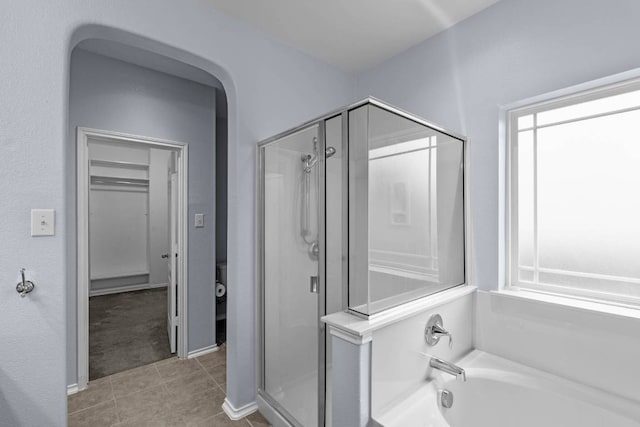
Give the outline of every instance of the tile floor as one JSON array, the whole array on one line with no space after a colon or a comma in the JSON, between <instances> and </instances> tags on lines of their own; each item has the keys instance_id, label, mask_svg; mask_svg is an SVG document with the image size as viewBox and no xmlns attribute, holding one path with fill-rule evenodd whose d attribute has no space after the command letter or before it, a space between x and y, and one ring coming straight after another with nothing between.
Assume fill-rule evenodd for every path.
<instances>
[{"instance_id":1,"label":"tile floor","mask_svg":"<svg viewBox=\"0 0 640 427\"><path fill-rule=\"evenodd\" d=\"M219 351L191 359L183 360L172 358L105 377L91 382L87 389L68 397L68 427L85 426L95 427L182 426L207 427L265 427L270 424L257 412L241 420L231 421L221 409L225 397L226 377L226 346L222 345Z\"/></svg>"}]
</instances>

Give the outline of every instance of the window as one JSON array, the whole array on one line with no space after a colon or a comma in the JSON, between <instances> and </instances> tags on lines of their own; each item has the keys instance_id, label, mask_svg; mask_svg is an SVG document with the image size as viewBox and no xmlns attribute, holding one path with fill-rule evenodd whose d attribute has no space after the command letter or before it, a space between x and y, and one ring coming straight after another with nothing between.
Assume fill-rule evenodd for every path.
<instances>
[{"instance_id":1,"label":"window","mask_svg":"<svg viewBox=\"0 0 640 427\"><path fill-rule=\"evenodd\" d=\"M640 306L640 81L602 88L511 111L509 115L509 248L510 284L516 287Z\"/></svg>"}]
</instances>

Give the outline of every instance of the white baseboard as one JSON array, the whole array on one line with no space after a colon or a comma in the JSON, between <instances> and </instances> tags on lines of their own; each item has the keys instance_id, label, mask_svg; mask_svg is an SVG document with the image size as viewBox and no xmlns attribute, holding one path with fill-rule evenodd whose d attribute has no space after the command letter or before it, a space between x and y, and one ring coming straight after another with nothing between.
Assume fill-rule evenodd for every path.
<instances>
[{"instance_id":1,"label":"white baseboard","mask_svg":"<svg viewBox=\"0 0 640 427\"><path fill-rule=\"evenodd\" d=\"M190 351L189 351L187 355L187 359L191 359L194 358L210 353L215 352L219 350L219 348L217 344L213 344L213 345L196 350Z\"/></svg>"},{"instance_id":2,"label":"white baseboard","mask_svg":"<svg viewBox=\"0 0 640 427\"><path fill-rule=\"evenodd\" d=\"M67 385L67 396L72 395L78 392L79 390L78 385L76 382L75 384Z\"/></svg>"},{"instance_id":3,"label":"white baseboard","mask_svg":"<svg viewBox=\"0 0 640 427\"><path fill-rule=\"evenodd\" d=\"M136 291L148 289L163 288L169 285L165 283L163 284L144 284L124 286L94 290L90 290L89 297L106 295L118 293Z\"/></svg>"},{"instance_id":4,"label":"white baseboard","mask_svg":"<svg viewBox=\"0 0 640 427\"><path fill-rule=\"evenodd\" d=\"M236 408L225 398L222 408L228 417L232 420L238 420L258 410L258 406L256 402L249 403L240 408Z\"/></svg>"}]
</instances>

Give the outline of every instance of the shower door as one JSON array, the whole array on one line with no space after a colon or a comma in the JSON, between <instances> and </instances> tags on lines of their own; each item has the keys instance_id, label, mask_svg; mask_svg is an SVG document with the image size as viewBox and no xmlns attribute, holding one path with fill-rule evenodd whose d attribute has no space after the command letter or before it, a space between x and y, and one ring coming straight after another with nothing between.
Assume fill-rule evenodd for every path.
<instances>
[{"instance_id":1,"label":"shower door","mask_svg":"<svg viewBox=\"0 0 640 427\"><path fill-rule=\"evenodd\" d=\"M324 207L324 143L320 125L314 125L260 146L260 164L261 253L262 343L260 395L293 424L307 427L324 426L324 332L319 319L324 313L324 280L318 267L323 264L324 227L320 220Z\"/></svg>"}]
</instances>

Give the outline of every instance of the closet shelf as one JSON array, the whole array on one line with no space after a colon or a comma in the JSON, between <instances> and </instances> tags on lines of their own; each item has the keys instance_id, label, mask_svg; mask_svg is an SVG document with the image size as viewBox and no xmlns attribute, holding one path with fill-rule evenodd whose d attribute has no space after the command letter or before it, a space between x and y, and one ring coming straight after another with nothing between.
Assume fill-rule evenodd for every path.
<instances>
[{"instance_id":1,"label":"closet shelf","mask_svg":"<svg viewBox=\"0 0 640 427\"><path fill-rule=\"evenodd\" d=\"M113 161L107 160L93 159L89 161L92 166L115 167L119 168L138 169L145 170L149 169L149 164L120 161Z\"/></svg>"},{"instance_id":2,"label":"closet shelf","mask_svg":"<svg viewBox=\"0 0 640 427\"><path fill-rule=\"evenodd\" d=\"M125 273L118 273L108 274L92 275L89 280L98 280L113 279L129 277L133 277L147 275L151 273L147 270L148 271L144 271Z\"/></svg>"}]
</instances>

